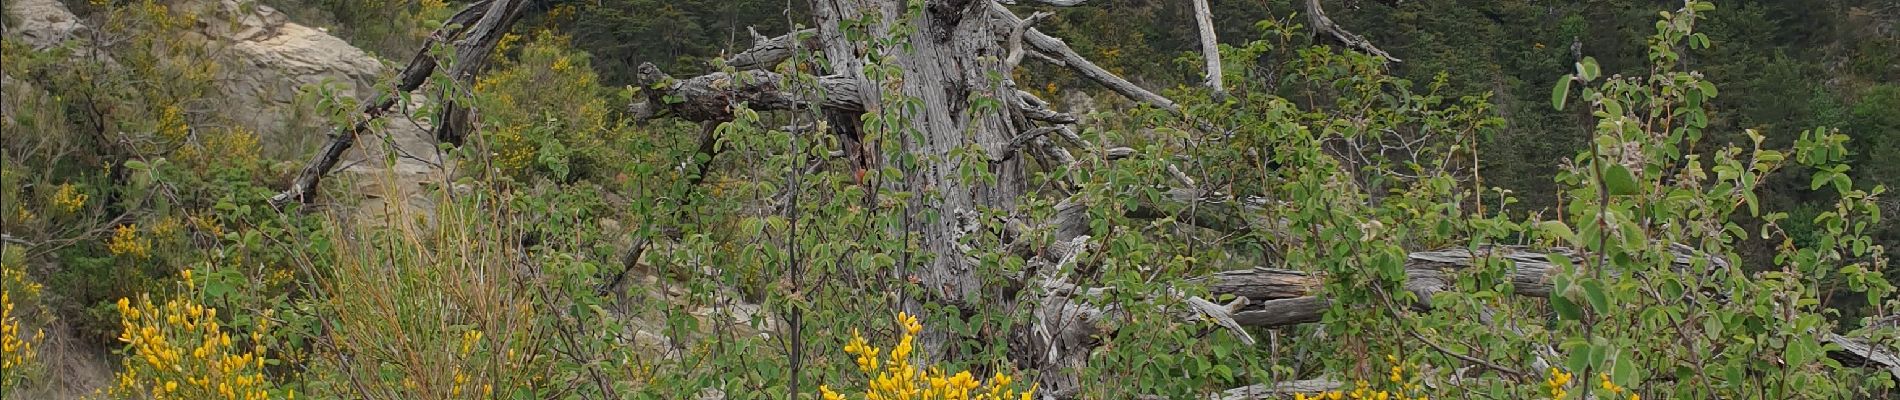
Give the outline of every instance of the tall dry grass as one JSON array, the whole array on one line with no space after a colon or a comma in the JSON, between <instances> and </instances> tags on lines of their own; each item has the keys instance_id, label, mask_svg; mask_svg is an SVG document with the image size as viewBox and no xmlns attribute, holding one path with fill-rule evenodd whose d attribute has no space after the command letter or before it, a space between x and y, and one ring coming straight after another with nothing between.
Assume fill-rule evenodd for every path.
<instances>
[{"instance_id":1,"label":"tall dry grass","mask_svg":"<svg viewBox=\"0 0 1900 400\"><path fill-rule=\"evenodd\" d=\"M432 207L418 207L403 201L386 202L379 221L333 221L333 265L319 267L318 278L325 314L317 361L326 364L312 370L334 376L312 377L333 387L316 389L341 397L383 399L451 399L515 397L526 393L557 392L561 389L545 387L555 363L546 356L550 344L525 267L526 253L519 241L520 232L501 201L482 191L457 197L435 194Z\"/></svg>"}]
</instances>

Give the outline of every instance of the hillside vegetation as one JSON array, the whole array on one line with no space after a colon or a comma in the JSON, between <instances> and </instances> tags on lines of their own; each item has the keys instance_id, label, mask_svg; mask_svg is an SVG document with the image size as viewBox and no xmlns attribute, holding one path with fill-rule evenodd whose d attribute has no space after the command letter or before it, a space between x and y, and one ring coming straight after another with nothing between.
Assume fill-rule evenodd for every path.
<instances>
[{"instance_id":1,"label":"hillside vegetation","mask_svg":"<svg viewBox=\"0 0 1900 400\"><path fill-rule=\"evenodd\" d=\"M1555 1L1263 0L1259 1L873 0L667 2L646 0L7 0L0 57L0 399L1419 399L1886 399L1900 396L1900 319L1890 260L1900 249L1888 188L1900 177L1900 5L1889 0Z\"/></svg>"}]
</instances>

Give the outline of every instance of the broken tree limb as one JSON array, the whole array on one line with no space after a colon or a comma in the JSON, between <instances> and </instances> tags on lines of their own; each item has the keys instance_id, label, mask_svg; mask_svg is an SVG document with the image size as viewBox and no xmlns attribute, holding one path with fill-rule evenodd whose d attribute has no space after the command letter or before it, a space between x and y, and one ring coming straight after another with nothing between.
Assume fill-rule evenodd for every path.
<instances>
[{"instance_id":1,"label":"broken tree limb","mask_svg":"<svg viewBox=\"0 0 1900 400\"><path fill-rule=\"evenodd\" d=\"M1029 16L1017 22L1012 27L1011 33L1008 39L1009 49L1006 59L1006 64L1012 69L1019 65L1024 53L1022 42L1024 33L1033 25L1053 15L1052 13L1041 11L1033 13Z\"/></svg>"},{"instance_id":2,"label":"broken tree limb","mask_svg":"<svg viewBox=\"0 0 1900 400\"><path fill-rule=\"evenodd\" d=\"M1062 61L1064 65L1074 70L1081 75L1106 87L1127 98L1179 114L1180 110L1174 101L1140 87L1125 79L1095 64L1075 51L1062 41L1030 27L1024 30L1023 36L1024 42L1036 50ZM991 2L992 15L1010 26L1021 24L1023 20L1010 11L1001 4Z\"/></svg>"},{"instance_id":3,"label":"broken tree limb","mask_svg":"<svg viewBox=\"0 0 1900 400\"><path fill-rule=\"evenodd\" d=\"M1323 276L1290 269L1259 267L1250 269L1220 272L1192 280L1207 285L1212 295L1230 294L1251 299L1256 303L1237 313L1235 318L1245 325L1270 327L1317 322L1328 304L1325 300L1315 297L1323 282ZM1516 294L1529 297L1548 297L1551 293L1551 277L1557 270L1550 258L1553 254L1575 258L1582 256L1578 252L1565 248L1552 248L1541 252L1513 246L1485 246L1476 251L1464 249L1412 252L1406 261L1407 289L1421 295L1421 301L1428 301L1428 294L1444 290L1449 283L1448 274L1456 270L1466 268L1485 258L1510 261L1515 265L1509 275ZM1699 256L1685 247L1676 247L1677 255L1674 265L1678 268L1689 268ZM1726 266L1726 262L1713 258L1708 258L1713 265Z\"/></svg>"},{"instance_id":4,"label":"broken tree limb","mask_svg":"<svg viewBox=\"0 0 1900 400\"><path fill-rule=\"evenodd\" d=\"M418 89L434 71L437 66L436 58L429 54L433 46L460 35L469 25L483 16L490 7L493 0L481 0L466 6L447 21L443 27L431 34L422 46L395 79L395 87L363 105L353 123L346 129L339 127L333 128L326 143L285 190L269 199L269 203L274 207L281 207L292 202L307 202L313 198L323 176L333 169L342 156L352 147L357 136L368 133L372 123L386 113L408 93Z\"/></svg>"},{"instance_id":5,"label":"broken tree limb","mask_svg":"<svg viewBox=\"0 0 1900 400\"><path fill-rule=\"evenodd\" d=\"M725 59L725 64L737 70L770 69L785 60L790 58L800 50L812 51L818 48L818 43L815 39L816 29L797 30L777 37L766 37L747 27L755 40L751 47Z\"/></svg>"},{"instance_id":6,"label":"broken tree limb","mask_svg":"<svg viewBox=\"0 0 1900 400\"><path fill-rule=\"evenodd\" d=\"M1154 219L1172 216L1191 225L1222 232L1245 234L1253 231L1253 222L1248 220L1246 216L1252 213L1243 212L1247 206L1226 198L1226 196L1195 189L1170 189L1165 192L1166 197L1160 201L1147 201L1139 203L1135 208L1128 210L1126 215L1132 218Z\"/></svg>"},{"instance_id":7,"label":"broken tree limb","mask_svg":"<svg viewBox=\"0 0 1900 400\"><path fill-rule=\"evenodd\" d=\"M1001 162L1013 159L1023 149L1030 144L1048 134L1055 132L1059 128L1051 127L1039 127L1018 135L1004 148L997 154L993 154L989 157L991 162Z\"/></svg>"},{"instance_id":8,"label":"broken tree limb","mask_svg":"<svg viewBox=\"0 0 1900 400\"><path fill-rule=\"evenodd\" d=\"M1857 365L1867 367L1877 367L1885 369L1897 379L1900 379L1900 357L1893 353L1891 349L1884 349L1878 344L1833 333L1826 333L1822 338L1823 342L1835 344L1842 348L1838 351L1830 352L1830 356L1846 365Z\"/></svg>"},{"instance_id":9,"label":"broken tree limb","mask_svg":"<svg viewBox=\"0 0 1900 400\"><path fill-rule=\"evenodd\" d=\"M1022 112L1024 117L1030 120L1055 124L1073 124L1079 121L1074 115L1052 110L1047 102L1026 91L1016 90L1015 107Z\"/></svg>"},{"instance_id":10,"label":"broken tree limb","mask_svg":"<svg viewBox=\"0 0 1900 400\"><path fill-rule=\"evenodd\" d=\"M1322 35L1344 46L1376 56L1391 62L1401 62L1401 60L1379 49L1368 40L1361 36L1346 30L1331 20L1325 13L1319 0L1305 0L1305 9L1314 35Z\"/></svg>"},{"instance_id":11,"label":"broken tree limb","mask_svg":"<svg viewBox=\"0 0 1900 400\"><path fill-rule=\"evenodd\" d=\"M646 105L635 104L635 109L645 107L650 118L667 113L683 119L699 122L713 121L720 122L731 120L734 107L742 103L754 110L768 111L795 110L809 107L817 95L796 93L786 90L784 77L777 73L760 70L737 71L732 73L716 72L685 79L674 79L649 62L639 65L638 79L643 86L648 88ZM858 101L856 80L836 75L819 78L818 84L827 95L816 101L823 108L862 113L863 107Z\"/></svg>"},{"instance_id":12,"label":"broken tree limb","mask_svg":"<svg viewBox=\"0 0 1900 400\"><path fill-rule=\"evenodd\" d=\"M1210 88L1217 98L1224 95L1223 72L1221 64L1221 57L1213 24L1211 8L1207 0L1193 0L1196 20L1199 32L1201 49L1205 60L1206 85Z\"/></svg>"},{"instance_id":13,"label":"broken tree limb","mask_svg":"<svg viewBox=\"0 0 1900 400\"><path fill-rule=\"evenodd\" d=\"M453 99L457 90L470 90L476 74L488 65L489 55L512 26L519 19L529 3L536 0L493 0L488 9L463 38L454 42L455 52L455 62L448 66L446 73L454 87L437 88L441 93L436 97L441 110L435 121L434 134L438 142L460 144L471 128L473 117L467 108Z\"/></svg>"}]
</instances>

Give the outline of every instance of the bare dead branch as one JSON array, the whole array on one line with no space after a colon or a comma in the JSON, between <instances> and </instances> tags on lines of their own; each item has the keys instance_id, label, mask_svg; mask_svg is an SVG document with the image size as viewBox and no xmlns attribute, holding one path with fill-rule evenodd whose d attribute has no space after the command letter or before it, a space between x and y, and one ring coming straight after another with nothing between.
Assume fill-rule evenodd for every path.
<instances>
[{"instance_id":1,"label":"bare dead branch","mask_svg":"<svg viewBox=\"0 0 1900 400\"><path fill-rule=\"evenodd\" d=\"M1048 134L1055 132L1059 128L1051 127L1039 127L1020 134L1013 138L1011 142L997 154L992 154L990 158L992 163L998 163L1012 159L1026 146Z\"/></svg>"},{"instance_id":2,"label":"bare dead branch","mask_svg":"<svg viewBox=\"0 0 1900 400\"><path fill-rule=\"evenodd\" d=\"M1083 76L1104 86L1132 100L1148 104L1177 114L1181 111L1174 101L1142 88L1123 78L1100 67L1078 53L1062 41L1032 28L1025 29L1023 40L1034 49L1042 52L1062 61L1064 65L1074 70ZM1022 20L1002 5L991 2L992 15L1010 25L1020 24Z\"/></svg>"},{"instance_id":3,"label":"bare dead branch","mask_svg":"<svg viewBox=\"0 0 1900 400\"><path fill-rule=\"evenodd\" d=\"M1009 45L1009 51L1005 61L1009 68L1014 69L1020 62L1024 54L1022 42L1024 34L1030 27L1053 14L1045 11L1037 11L1013 25L1008 41Z\"/></svg>"},{"instance_id":4,"label":"bare dead branch","mask_svg":"<svg viewBox=\"0 0 1900 400\"><path fill-rule=\"evenodd\" d=\"M441 110L435 122L434 133L437 141L459 144L470 129L472 118L467 108L453 99L452 93L458 89L465 90L473 84L476 74L488 65L488 56L499 43L501 38L516 22L532 0L495 0L464 37L454 42L456 62L450 66L446 74L454 84L450 87L437 88L442 92L436 97Z\"/></svg>"},{"instance_id":5,"label":"bare dead branch","mask_svg":"<svg viewBox=\"0 0 1900 400\"><path fill-rule=\"evenodd\" d=\"M1311 27L1316 35L1325 35L1334 41L1344 46L1362 51L1368 54L1380 57L1390 62L1400 62L1403 61L1379 49L1368 40L1361 36L1346 30L1335 23L1326 15L1319 0L1305 0L1305 8Z\"/></svg>"},{"instance_id":6,"label":"bare dead branch","mask_svg":"<svg viewBox=\"0 0 1900 400\"><path fill-rule=\"evenodd\" d=\"M1255 341L1242 325L1234 319L1228 307L1210 301L1199 297L1190 296L1185 299L1186 303L1202 317L1210 320L1233 333L1245 344L1250 346L1254 345Z\"/></svg>"},{"instance_id":7,"label":"bare dead branch","mask_svg":"<svg viewBox=\"0 0 1900 400\"><path fill-rule=\"evenodd\" d=\"M769 69L781 62L792 57L798 51L802 49L809 51L818 47L815 35L816 29L806 29L795 31L776 37L765 37L748 27L755 41L749 49L725 58L726 65L738 70Z\"/></svg>"},{"instance_id":8,"label":"bare dead branch","mask_svg":"<svg viewBox=\"0 0 1900 400\"><path fill-rule=\"evenodd\" d=\"M1023 112L1025 118L1036 121L1057 124L1073 124L1079 121L1074 115L1052 110L1047 102L1026 91L1016 90L1015 107Z\"/></svg>"},{"instance_id":9,"label":"bare dead branch","mask_svg":"<svg viewBox=\"0 0 1900 400\"><path fill-rule=\"evenodd\" d=\"M1200 42L1206 68L1206 85L1218 96L1224 95L1223 75L1221 63L1221 58L1213 25L1211 8L1207 0L1193 0L1197 25L1199 30Z\"/></svg>"}]
</instances>

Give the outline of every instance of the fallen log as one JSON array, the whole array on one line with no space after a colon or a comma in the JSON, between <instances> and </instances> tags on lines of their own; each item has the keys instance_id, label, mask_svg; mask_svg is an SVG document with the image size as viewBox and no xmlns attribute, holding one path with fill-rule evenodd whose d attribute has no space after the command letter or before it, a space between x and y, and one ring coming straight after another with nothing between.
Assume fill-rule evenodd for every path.
<instances>
[{"instance_id":1,"label":"fallen log","mask_svg":"<svg viewBox=\"0 0 1900 400\"><path fill-rule=\"evenodd\" d=\"M1267 328L1318 322L1331 303L1318 292L1324 281L1321 275L1283 268L1260 267L1216 273L1191 280L1207 286L1214 297L1226 294L1248 299L1248 305L1231 316L1241 325ZM1582 260L1580 252L1567 248L1555 248L1539 251L1517 246L1484 246L1476 250L1460 249L1414 252L1408 255L1406 289L1420 295L1421 305L1429 308L1429 295L1448 289L1450 272L1471 267L1485 258L1509 260L1513 266L1509 276L1516 295L1548 299L1552 294L1552 279L1558 268L1550 261L1553 254ZM1840 346L1829 355L1848 364L1884 369L1900 378L1900 355L1883 345L1834 333L1822 333L1820 341ZM1682 269L1699 267L1717 270L1728 268L1729 264L1720 258L1708 257L1682 245L1672 246L1672 267Z\"/></svg>"}]
</instances>

